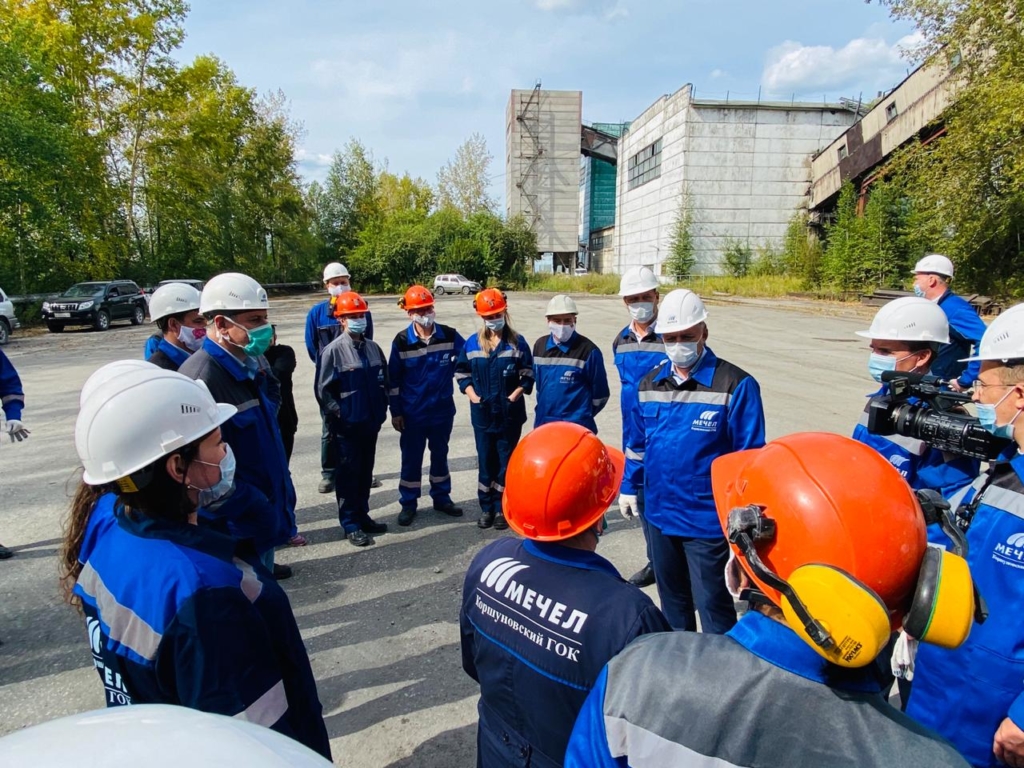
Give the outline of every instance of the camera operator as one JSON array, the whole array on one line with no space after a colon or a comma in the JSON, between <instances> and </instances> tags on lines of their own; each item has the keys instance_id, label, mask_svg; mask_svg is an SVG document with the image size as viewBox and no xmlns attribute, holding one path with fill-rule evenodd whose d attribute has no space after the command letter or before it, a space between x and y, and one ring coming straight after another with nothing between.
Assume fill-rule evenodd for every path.
<instances>
[{"instance_id":1,"label":"camera operator","mask_svg":"<svg viewBox=\"0 0 1024 768\"><path fill-rule=\"evenodd\" d=\"M913 691L906 713L951 741L973 766L1024 766L1024 624L1020 619L1020 606L1024 604L1024 453L1024 417L1024 398L1024 304L1001 314L984 333L978 354L967 361L982 363L973 392L981 424L992 434L1013 439L1012 449L951 501L959 525L965 532L969 550L968 561L976 586L987 603L990 617L984 625L974 627L966 642L957 650L938 650L922 645L917 657Z\"/></svg>"},{"instance_id":2,"label":"camera operator","mask_svg":"<svg viewBox=\"0 0 1024 768\"><path fill-rule=\"evenodd\" d=\"M856 334L870 340L869 374L881 384L881 374L886 371L927 374L935 360L940 346L949 342L948 323L945 314L938 305L923 298L907 297L889 302L877 312L869 329ZM853 438L875 449L892 464L915 490L934 489L947 498L968 484L978 474L980 466L977 460L940 451L919 439L898 434L881 435L868 432L870 401L853 433ZM881 389L868 397L874 398L888 393L888 385L883 383Z\"/></svg>"}]
</instances>

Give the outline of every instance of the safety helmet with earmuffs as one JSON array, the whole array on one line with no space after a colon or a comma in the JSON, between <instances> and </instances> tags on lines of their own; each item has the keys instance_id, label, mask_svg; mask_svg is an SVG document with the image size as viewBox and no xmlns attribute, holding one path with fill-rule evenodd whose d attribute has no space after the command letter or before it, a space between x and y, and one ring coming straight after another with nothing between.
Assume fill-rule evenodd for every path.
<instances>
[{"instance_id":1,"label":"safety helmet with earmuffs","mask_svg":"<svg viewBox=\"0 0 1024 768\"><path fill-rule=\"evenodd\" d=\"M865 667L885 648L892 631L901 627L918 640L949 648L959 646L968 635L976 613L975 590L961 546L959 554L926 546L926 517L915 494L896 469L871 447L846 437L823 433L796 433L773 441L761 448L724 455L712 462L712 484L719 520L741 566L755 586L753 600L765 600L781 608L786 624L828 661L842 667ZM939 523L953 525L948 515Z\"/></svg>"},{"instance_id":2,"label":"safety helmet with earmuffs","mask_svg":"<svg viewBox=\"0 0 1024 768\"><path fill-rule=\"evenodd\" d=\"M507 297L505 293L499 289L495 288L487 288L477 293L473 301L473 308L477 315L485 317L499 313L507 310Z\"/></svg>"}]
</instances>

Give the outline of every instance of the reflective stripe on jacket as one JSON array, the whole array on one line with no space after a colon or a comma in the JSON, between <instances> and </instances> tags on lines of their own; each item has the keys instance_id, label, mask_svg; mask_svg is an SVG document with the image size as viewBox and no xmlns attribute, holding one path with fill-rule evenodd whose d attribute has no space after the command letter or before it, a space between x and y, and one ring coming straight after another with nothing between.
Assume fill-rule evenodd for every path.
<instances>
[{"instance_id":1,"label":"reflective stripe on jacket","mask_svg":"<svg viewBox=\"0 0 1024 768\"><path fill-rule=\"evenodd\" d=\"M535 342L533 350L536 397L535 428L553 421L566 421L579 424L596 433L597 427L594 417L604 408L611 396L602 353L591 340L575 332L565 344L557 344L549 333Z\"/></svg>"},{"instance_id":2,"label":"reflective stripe on jacket","mask_svg":"<svg viewBox=\"0 0 1024 768\"><path fill-rule=\"evenodd\" d=\"M504 333L499 344L489 353L481 349L478 333L468 338L456 365L456 382L463 394L471 384L482 402L470 405L471 423L475 428L490 432L502 432L510 425L523 425L526 421L525 395L532 393L534 387L533 356L524 338L519 334L510 342ZM523 395L513 403L507 397L520 386L524 389Z\"/></svg>"},{"instance_id":3,"label":"reflective stripe on jacket","mask_svg":"<svg viewBox=\"0 0 1024 768\"><path fill-rule=\"evenodd\" d=\"M20 420L25 402L25 397L21 381L16 369L4 353L0 349L0 404L7 420Z\"/></svg>"},{"instance_id":4,"label":"reflective stripe on jacket","mask_svg":"<svg viewBox=\"0 0 1024 768\"><path fill-rule=\"evenodd\" d=\"M431 337L425 341L417 335L413 323L396 336L392 344L388 367L390 383L389 396L392 417L404 417L407 425L428 425L453 421L456 410L453 379L457 362L466 342L454 328L435 323Z\"/></svg>"},{"instance_id":5,"label":"reflective stripe on jacket","mask_svg":"<svg viewBox=\"0 0 1024 768\"><path fill-rule=\"evenodd\" d=\"M636 398L637 388L641 379L654 368L665 360L664 345L661 337L654 332L652 323L643 339L638 339L630 325L623 329L613 340L613 359L621 381L620 400L620 408L622 417L623 451L629 444L642 440L642 435L632 433L634 423L630 417Z\"/></svg>"},{"instance_id":6,"label":"reflective stripe on jacket","mask_svg":"<svg viewBox=\"0 0 1024 768\"><path fill-rule=\"evenodd\" d=\"M330 298L316 304L308 311L305 327L305 332L304 336L306 349L311 360L318 366L323 351L341 332L341 323L333 316L333 309L330 305ZM372 315L368 310L366 314L367 326L364 337L368 339L373 339L373 324Z\"/></svg>"},{"instance_id":7,"label":"reflective stripe on jacket","mask_svg":"<svg viewBox=\"0 0 1024 768\"><path fill-rule=\"evenodd\" d=\"M358 341L345 331L324 349L318 371L317 394L325 413L345 425L369 425L378 427L385 421L388 405L388 371L383 351L374 341L363 338Z\"/></svg>"}]
</instances>

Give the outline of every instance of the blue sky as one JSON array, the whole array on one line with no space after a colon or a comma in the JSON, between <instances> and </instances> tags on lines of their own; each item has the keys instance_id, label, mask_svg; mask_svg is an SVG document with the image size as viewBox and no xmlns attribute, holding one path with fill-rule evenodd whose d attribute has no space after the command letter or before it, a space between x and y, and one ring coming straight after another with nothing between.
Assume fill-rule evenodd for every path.
<instances>
[{"instance_id":1,"label":"blue sky","mask_svg":"<svg viewBox=\"0 0 1024 768\"><path fill-rule=\"evenodd\" d=\"M394 172L406 171L435 183L437 171L473 131L483 134L494 157L493 194L503 203L505 108L511 88L531 88L539 78L545 88L582 90L584 122L632 120L659 97L692 81L699 97L756 96L760 86L766 96L818 98L863 95L866 100L900 82L910 65L900 53L915 37L911 26L892 23L884 9L860 0L440 0L431 3L408 0L194 0L181 59L212 52L233 68L241 83L263 92L281 89L290 100L292 116L306 129L299 148L300 169L306 180L323 178L332 153L352 137L360 138Z\"/></svg>"}]
</instances>

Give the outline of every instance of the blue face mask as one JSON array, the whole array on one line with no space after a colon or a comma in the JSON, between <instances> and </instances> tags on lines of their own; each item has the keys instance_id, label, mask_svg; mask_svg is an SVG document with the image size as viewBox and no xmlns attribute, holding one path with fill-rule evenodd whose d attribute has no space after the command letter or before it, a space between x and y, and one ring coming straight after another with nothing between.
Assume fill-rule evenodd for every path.
<instances>
[{"instance_id":1,"label":"blue face mask","mask_svg":"<svg viewBox=\"0 0 1024 768\"><path fill-rule=\"evenodd\" d=\"M505 326L505 320L503 316L495 319L490 319L484 320L485 327L492 332L497 333L502 331Z\"/></svg>"},{"instance_id":2,"label":"blue face mask","mask_svg":"<svg viewBox=\"0 0 1024 768\"><path fill-rule=\"evenodd\" d=\"M360 335L365 333L367 326L367 321L365 317L363 318L352 318L347 321L347 329L350 333Z\"/></svg>"},{"instance_id":3,"label":"blue face mask","mask_svg":"<svg viewBox=\"0 0 1024 768\"><path fill-rule=\"evenodd\" d=\"M996 404L975 403L980 425L987 431L997 437L1012 439L1014 438L1014 423L1020 414L1020 410L1009 423L1005 425L998 425L996 421L996 407L1006 399L1013 390L1011 388Z\"/></svg>"},{"instance_id":4,"label":"blue face mask","mask_svg":"<svg viewBox=\"0 0 1024 768\"><path fill-rule=\"evenodd\" d=\"M913 286L913 291L916 296L922 298L926 297L924 290L915 282Z\"/></svg>"},{"instance_id":5,"label":"blue face mask","mask_svg":"<svg viewBox=\"0 0 1024 768\"><path fill-rule=\"evenodd\" d=\"M210 488L195 488L199 491L198 500L198 505L209 510L215 509L231 492L234 487L234 477L236 466L235 458L230 445L226 445L226 453L220 463L216 465L196 459L194 463L204 464L209 466L219 466L221 475L220 480Z\"/></svg>"},{"instance_id":6,"label":"blue face mask","mask_svg":"<svg viewBox=\"0 0 1024 768\"><path fill-rule=\"evenodd\" d=\"M875 381L881 383L881 373L889 371L894 371L898 362L897 358L871 353L869 359L868 369L871 376Z\"/></svg>"}]
</instances>

